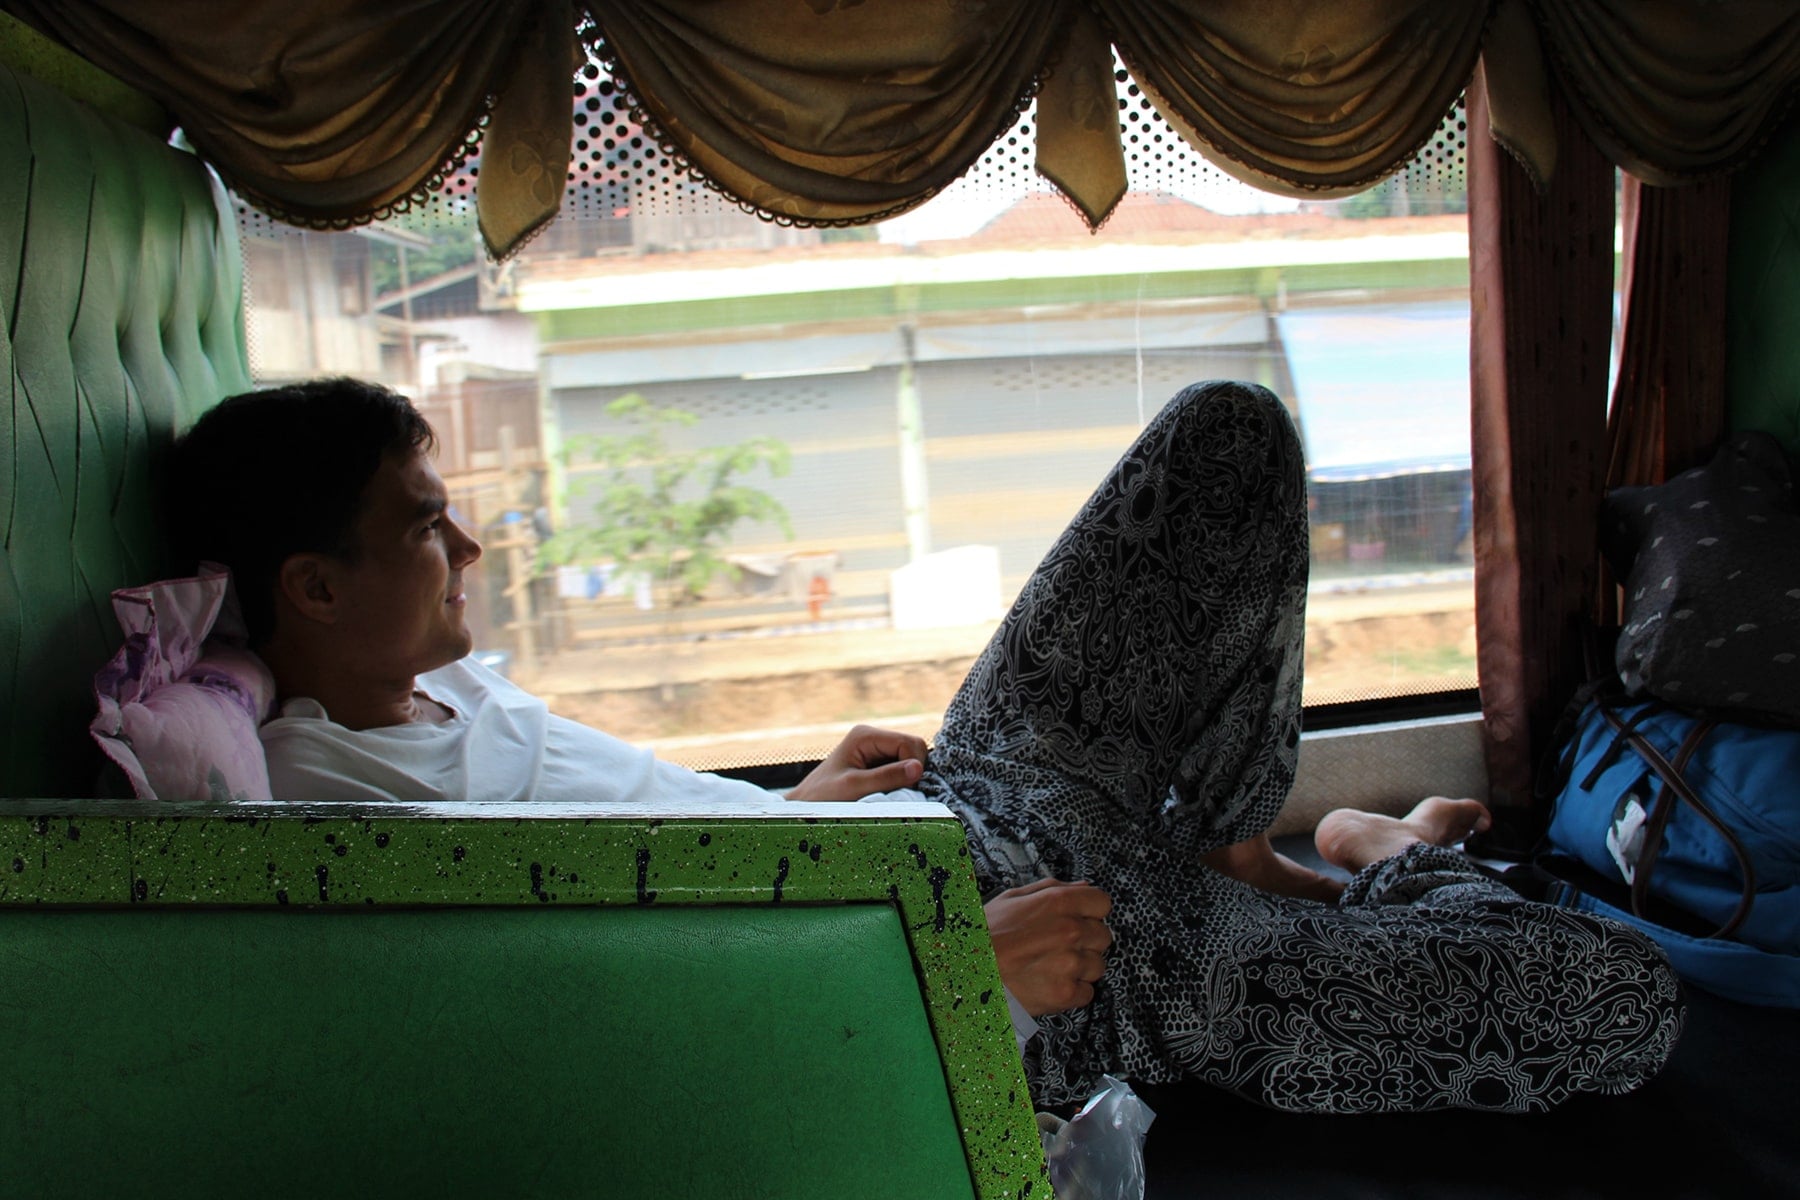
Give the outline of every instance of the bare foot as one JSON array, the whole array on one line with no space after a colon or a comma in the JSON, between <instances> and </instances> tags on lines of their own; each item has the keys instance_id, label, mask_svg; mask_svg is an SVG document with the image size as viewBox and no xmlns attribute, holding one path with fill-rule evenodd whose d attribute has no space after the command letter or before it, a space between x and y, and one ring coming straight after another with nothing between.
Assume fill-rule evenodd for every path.
<instances>
[{"instance_id":1,"label":"bare foot","mask_svg":"<svg viewBox=\"0 0 1800 1200\"><path fill-rule=\"evenodd\" d=\"M1297 863L1274 850L1269 837L1265 834L1206 853L1200 860L1213 870L1268 892L1286 896L1329 902L1335 901L1343 890L1343 884Z\"/></svg>"},{"instance_id":2,"label":"bare foot","mask_svg":"<svg viewBox=\"0 0 1800 1200\"><path fill-rule=\"evenodd\" d=\"M1343 808L1330 813L1317 825L1315 845L1323 859L1354 874L1369 864L1400 853L1417 842L1450 847L1474 832L1488 828L1492 820L1484 804L1472 799L1454 799L1433 796L1422 800L1404 819Z\"/></svg>"}]
</instances>

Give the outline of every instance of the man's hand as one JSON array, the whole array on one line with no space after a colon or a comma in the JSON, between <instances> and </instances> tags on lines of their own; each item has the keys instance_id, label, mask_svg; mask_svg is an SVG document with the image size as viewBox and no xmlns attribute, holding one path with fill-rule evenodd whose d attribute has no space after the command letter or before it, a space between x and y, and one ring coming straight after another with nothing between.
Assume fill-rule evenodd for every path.
<instances>
[{"instance_id":1,"label":"man's hand","mask_svg":"<svg viewBox=\"0 0 1800 1200\"><path fill-rule=\"evenodd\" d=\"M788 799L799 801L853 801L872 794L909 787L921 778L927 753L926 743L916 736L859 725L854 727L823 761L786 795Z\"/></svg>"},{"instance_id":2,"label":"man's hand","mask_svg":"<svg viewBox=\"0 0 1800 1200\"><path fill-rule=\"evenodd\" d=\"M1105 970L1104 954L1113 941L1105 920L1113 906L1107 893L1090 884L1046 879L1001 893L983 906L1002 981L1013 997L1033 1017L1085 1006L1094 999L1094 987Z\"/></svg>"}]
</instances>

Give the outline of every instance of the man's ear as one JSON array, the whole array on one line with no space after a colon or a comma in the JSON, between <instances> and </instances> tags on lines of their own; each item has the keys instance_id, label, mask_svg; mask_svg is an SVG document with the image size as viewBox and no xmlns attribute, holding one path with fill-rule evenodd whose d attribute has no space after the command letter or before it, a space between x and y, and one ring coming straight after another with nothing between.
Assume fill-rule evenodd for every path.
<instances>
[{"instance_id":1,"label":"man's ear","mask_svg":"<svg viewBox=\"0 0 1800 1200\"><path fill-rule=\"evenodd\" d=\"M278 570L277 589L281 597L302 616L323 624L335 624L338 618L337 598L331 563L325 556L309 553L289 555Z\"/></svg>"}]
</instances>

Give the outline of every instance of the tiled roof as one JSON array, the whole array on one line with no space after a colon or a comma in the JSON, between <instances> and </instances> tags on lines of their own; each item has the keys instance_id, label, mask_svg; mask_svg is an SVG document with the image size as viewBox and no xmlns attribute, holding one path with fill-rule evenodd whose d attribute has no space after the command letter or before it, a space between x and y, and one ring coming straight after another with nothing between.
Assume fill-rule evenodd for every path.
<instances>
[{"instance_id":1,"label":"tiled roof","mask_svg":"<svg viewBox=\"0 0 1800 1200\"><path fill-rule=\"evenodd\" d=\"M1267 239L1336 238L1446 232L1464 227L1465 217L1457 215L1357 220L1318 210L1244 215L1221 214L1167 194L1129 193L1098 232L1089 232L1083 218L1060 195L1033 192L967 238L920 241L915 247L874 241L815 243L774 248L727 248L657 255L665 269L704 270L755 266L771 262L873 260L905 255L936 257L999 249L1090 247L1097 242L1237 242ZM519 278L542 282L588 278L611 271L629 275L644 270L644 256L616 253L599 257L537 258L528 246L518 261Z\"/></svg>"}]
</instances>

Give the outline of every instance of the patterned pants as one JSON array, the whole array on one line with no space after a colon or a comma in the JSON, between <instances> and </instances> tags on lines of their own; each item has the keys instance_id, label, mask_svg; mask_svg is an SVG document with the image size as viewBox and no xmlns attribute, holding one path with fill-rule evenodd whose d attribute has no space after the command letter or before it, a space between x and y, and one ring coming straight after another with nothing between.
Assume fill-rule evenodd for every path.
<instances>
[{"instance_id":1,"label":"patterned pants","mask_svg":"<svg viewBox=\"0 0 1800 1200\"><path fill-rule=\"evenodd\" d=\"M1676 1042L1684 1017L1675 976L1653 943L1620 925L1522 899L1454 851L1422 845L1361 871L1335 906L1267 894L1201 866L1200 855L1267 829L1292 784L1298 747L1308 546L1302 455L1294 428L1276 398L1251 384L1205 383L1184 390L1150 423L1044 559L951 704L920 787L963 818L984 897L1046 876L1092 882L1112 895L1114 943L1091 1005L1043 1018L1025 1063L1039 1105L1085 1099L1103 1071L1149 1083L1196 1077L1280 1109L1340 1112L1408 1111L1455 1107L1519 1111L1545 1108L1578 1091L1625 1092L1656 1073Z\"/></svg>"}]
</instances>

